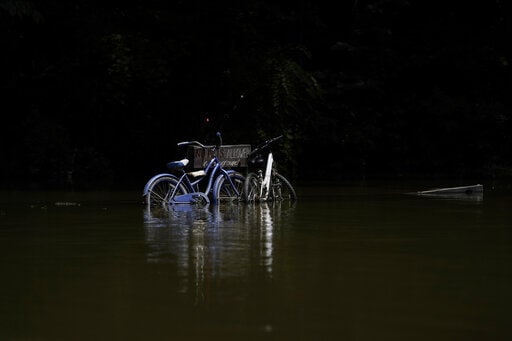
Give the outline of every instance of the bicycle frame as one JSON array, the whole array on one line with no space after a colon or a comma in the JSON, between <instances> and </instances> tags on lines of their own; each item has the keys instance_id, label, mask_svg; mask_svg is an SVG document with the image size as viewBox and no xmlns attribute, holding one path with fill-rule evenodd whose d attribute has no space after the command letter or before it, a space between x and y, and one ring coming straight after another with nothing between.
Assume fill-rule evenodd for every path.
<instances>
[{"instance_id":1,"label":"bicycle frame","mask_svg":"<svg viewBox=\"0 0 512 341\"><path fill-rule=\"evenodd\" d=\"M208 198L208 194L212 190L213 182L216 178L217 173L220 171L220 176L230 174L224 169L223 169L217 157L215 156L210 161L204 170L205 174L195 181L190 181L190 175L184 172L179 179L177 185L169 195L170 200L169 201L170 204L188 204L193 201L198 197L200 197L208 203L210 203L210 199ZM175 196L176 191L182 183L190 192L186 194ZM204 191L205 192L199 190L199 184L205 180L205 177L208 177L208 182Z\"/></svg>"},{"instance_id":2,"label":"bicycle frame","mask_svg":"<svg viewBox=\"0 0 512 341\"><path fill-rule=\"evenodd\" d=\"M184 172L179 179L174 190L170 193L168 201L171 204L189 204L198 200L202 200L208 204L210 202L208 195L212 189L213 183L218 176L225 176L226 178L234 189L237 195L240 195L229 176L230 173L235 172L232 170L225 170L216 155L209 162L207 166L204 170L205 174L195 181L191 181L189 175ZM181 185L184 185L189 193L176 196L176 192ZM199 188L199 184L205 180L205 177L209 177L206 188L203 192Z\"/></svg>"},{"instance_id":3,"label":"bicycle frame","mask_svg":"<svg viewBox=\"0 0 512 341\"><path fill-rule=\"evenodd\" d=\"M267 159L266 167L262 183L260 190L260 196L261 200L266 200L268 199L269 191L270 187L271 189L271 177L273 166L273 157L272 152L269 152Z\"/></svg>"}]
</instances>

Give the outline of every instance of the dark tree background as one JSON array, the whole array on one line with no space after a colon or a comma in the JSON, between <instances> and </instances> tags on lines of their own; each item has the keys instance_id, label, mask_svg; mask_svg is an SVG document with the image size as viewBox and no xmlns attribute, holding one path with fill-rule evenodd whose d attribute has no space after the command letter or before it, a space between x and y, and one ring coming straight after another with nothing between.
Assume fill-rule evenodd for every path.
<instances>
[{"instance_id":1,"label":"dark tree background","mask_svg":"<svg viewBox=\"0 0 512 341\"><path fill-rule=\"evenodd\" d=\"M180 1L0 0L0 93L3 128L0 144L1 184L2 188L60 187L71 181L78 188L125 186L140 187L170 160L182 156L175 146L178 141L195 139L211 143L216 130L222 131L225 144L248 143L255 145L267 138L284 133L286 138L277 151L280 164L295 181L308 181L312 175L324 179L370 176L455 176L500 177L512 175L511 76L511 4L502 0L452 1L401 0L277 1L250 0L246 1Z\"/></svg>"}]
</instances>

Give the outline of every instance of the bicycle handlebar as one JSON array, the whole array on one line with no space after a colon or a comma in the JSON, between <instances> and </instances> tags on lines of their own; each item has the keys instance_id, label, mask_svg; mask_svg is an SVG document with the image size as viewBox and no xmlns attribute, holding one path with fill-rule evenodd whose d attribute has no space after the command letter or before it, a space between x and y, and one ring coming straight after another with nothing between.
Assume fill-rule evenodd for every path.
<instances>
[{"instance_id":1,"label":"bicycle handlebar","mask_svg":"<svg viewBox=\"0 0 512 341\"><path fill-rule=\"evenodd\" d=\"M269 145L278 140L282 138L285 135L281 135L276 137L275 137L268 140L257 146L253 151L248 154L248 156L251 156L256 153L263 149L267 148Z\"/></svg>"},{"instance_id":2,"label":"bicycle handlebar","mask_svg":"<svg viewBox=\"0 0 512 341\"><path fill-rule=\"evenodd\" d=\"M177 145L179 146L183 146L196 145L202 148L208 148L208 147L197 141L187 141L183 142L179 142Z\"/></svg>"},{"instance_id":3,"label":"bicycle handlebar","mask_svg":"<svg viewBox=\"0 0 512 341\"><path fill-rule=\"evenodd\" d=\"M222 137L220 132L217 132L216 135L219 139L219 144L216 146L206 146L201 143L197 141L188 141L180 142L176 145L181 146L190 146L195 145L200 147L204 149L211 148L215 148L220 149L220 148L222 145Z\"/></svg>"},{"instance_id":4,"label":"bicycle handlebar","mask_svg":"<svg viewBox=\"0 0 512 341\"><path fill-rule=\"evenodd\" d=\"M219 139L219 143L217 147L219 150L222 145L222 136L220 132L217 132L216 135Z\"/></svg>"}]
</instances>

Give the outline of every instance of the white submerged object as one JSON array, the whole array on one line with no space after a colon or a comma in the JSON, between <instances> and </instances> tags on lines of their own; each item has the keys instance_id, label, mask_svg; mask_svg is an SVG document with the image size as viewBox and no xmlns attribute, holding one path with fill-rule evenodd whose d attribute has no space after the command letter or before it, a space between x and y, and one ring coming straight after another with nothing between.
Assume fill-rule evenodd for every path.
<instances>
[{"instance_id":1,"label":"white submerged object","mask_svg":"<svg viewBox=\"0 0 512 341\"><path fill-rule=\"evenodd\" d=\"M465 194L469 195L474 194L482 194L483 192L483 185L479 184L475 184L477 185L465 186L456 187L442 188L438 188L425 191L420 191L416 193L421 194L429 194L427 195L434 194Z\"/></svg>"}]
</instances>

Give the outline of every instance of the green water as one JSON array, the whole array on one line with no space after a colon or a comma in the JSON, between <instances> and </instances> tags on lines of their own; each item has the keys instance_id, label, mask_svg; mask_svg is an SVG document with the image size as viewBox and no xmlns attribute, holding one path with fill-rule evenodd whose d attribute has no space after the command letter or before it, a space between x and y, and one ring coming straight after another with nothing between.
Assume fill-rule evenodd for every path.
<instances>
[{"instance_id":1,"label":"green water","mask_svg":"<svg viewBox=\"0 0 512 341\"><path fill-rule=\"evenodd\" d=\"M424 198L407 193L420 189L417 185L352 185L298 188L299 200L296 205L236 205L187 210L147 210L140 202L140 192L76 193L0 192L0 340L420 340L508 340L512 279L512 190L485 187L484 197L444 198Z\"/></svg>"}]
</instances>

